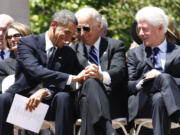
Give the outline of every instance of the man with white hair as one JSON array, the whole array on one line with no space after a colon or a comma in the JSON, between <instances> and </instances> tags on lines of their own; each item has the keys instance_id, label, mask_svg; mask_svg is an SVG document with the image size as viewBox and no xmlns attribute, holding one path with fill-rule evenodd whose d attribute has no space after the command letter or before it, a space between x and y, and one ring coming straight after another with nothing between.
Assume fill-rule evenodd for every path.
<instances>
[{"instance_id":1,"label":"man with white hair","mask_svg":"<svg viewBox=\"0 0 180 135\"><path fill-rule=\"evenodd\" d=\"M129 122L132 122L136 117L143 116L147 111L152 112L152 117L153 131L154 135L169 135L170 125L171 120L179 122L178 118L180 110L180 93L179 89L180 83L179 78L180 80L180 52L180 47L167 41L165 35L167 29L168 23L168 19L166 15L163 10L157 7L149 6L141 9L137 12L136 17L137 24L139 35L143 43L138 47L128 51L128 73L129 79L128 84L130 96L128 101L129 117ZM151 105L151 110L147 109L147 105Z\"/></svg>"},{"instance_id":2,"label":"man with white hair","mask_svg":"<svg viewBox=\"0 0 180 135\"><path fill-rule=\"evenodd\" d=\"M74 45L73 47L78 57L79 62L83 68L86 72L86 81L82 85L79 95L79 106L81 113L82 122L81 127L81 135L115 135L117 134L113 128L112 129L111 119L120 116L126 116L127 98L126 89L124 89L126 83L125 82L127 76L126 72L125 55L125 47L122 41L109 38L104 38L99 35L101 28L101 21L102 17L95 9L91 8L83 8L75 13L78 20L78 26L77 30L81 41Z\"/></svg>"},{"instance_id":3,"label":"man with white hair","mask_svg":"<svg viewBox=\"0 0 180 135\"><path fill-rule=\"evenodd\" d=\"M5 34L7 29L10 24L14 21L12 17L6 14L0 14L0 60L3 60L9 57L10 53L6 47L4 41Z\"/></svg>"}]
</instances>

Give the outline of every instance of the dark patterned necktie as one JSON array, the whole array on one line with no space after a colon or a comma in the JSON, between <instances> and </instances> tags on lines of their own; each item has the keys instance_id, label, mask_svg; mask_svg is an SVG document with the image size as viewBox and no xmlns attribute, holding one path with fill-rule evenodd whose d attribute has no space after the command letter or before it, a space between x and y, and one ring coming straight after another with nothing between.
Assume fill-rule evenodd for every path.
<instances>
[{"instance_id":1,"label":"dark patterned necktie","mask_svg":"<svg viewBox=\"0 0 180 135\"><path fill-rule=\"evenodd\" d=\"M57 48L54 47L50 48L50 49L47 56L47 67L50 68L51 68L54 58L56 50L56 49Z\"/></svg>"},{"instance_id":2,"label":"dark patterned necktie","mask_svg":"<svg viewBox=\"0 0 180 135\"><path fill-rule=\"evenodd\" d=\"M95 64L98 65L99 65L98 60L97 54L95 50L95 47L93 46L92 45L88 54L89 60L90 62Z\"/></svg>"},{"instance_id":3,"label":"dark patterned necktie","mask_svg":"<svg viewBox=\"0 0 180 135\"><path fill-rule=\"evenodd\" d=\"M154 47L152 51L153 55L153 64L155 68L156 69L161 72L163 71L160 59L158 58L158 54L160 50L158 47L155 47L155 49Z\"/></svg>"},{"instance_id":4,"label":"dark patterned necktie","mask_svg":"<svg viewBox=\"0 0 180 135\"><path fill-rule=\"evenodd\" d=\"M4 54L5 54L4 50L1 50L0 55L2 60L4 60Z\"/></svg>"}]
</instances>

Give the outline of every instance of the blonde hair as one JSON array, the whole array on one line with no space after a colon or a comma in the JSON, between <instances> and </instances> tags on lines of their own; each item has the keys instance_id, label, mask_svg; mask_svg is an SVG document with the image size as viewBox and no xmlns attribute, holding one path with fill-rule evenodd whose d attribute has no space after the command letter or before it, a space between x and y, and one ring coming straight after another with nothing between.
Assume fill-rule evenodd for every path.
<instances>
[{"instance_id":1,"label":"blonde hair","mask_svg":"<svg viewBox=\"0 0 180 135\"><path fill-rule=\"evenodd\" d=\"M32 34L32 32L29 26L26 25L18 22L15 22L13 23L8 27L5 37L8 35L8 29L12 28L13 29L17 30L21 35L22 37ZM6 45L9 49L9 46L7 40L6 41Z\"/></svg>"}]
</instances>

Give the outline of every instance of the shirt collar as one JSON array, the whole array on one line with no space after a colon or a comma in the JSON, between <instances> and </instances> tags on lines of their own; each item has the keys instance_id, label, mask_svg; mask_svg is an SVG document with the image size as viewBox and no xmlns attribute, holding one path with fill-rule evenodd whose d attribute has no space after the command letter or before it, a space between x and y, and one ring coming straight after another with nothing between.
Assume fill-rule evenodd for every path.
<instances>
[{"instance_id":1,"label":"shirt collar","mask_svg":"<svg viewBox=\"0 0 180 135\"><path fill-rule=\"evenodd\" d=\"M157 47L159 48L161 52L166 53L167 51L167 40L166 39ZM153 48L154 48L154 47L153 46Z\"/></svg>"},{"instance_id":2,"label":"shirt collar","mask_svg":"<svg viewBox=\"0 0 180 135\"><path fill-rule=\"evenodd\" d=\"M45 41L46 45L45 49L47 52L50 48L54 47L54 46L50 39L48 35L48 30L45 34Z\"/></svg>"},{"instance_id":3,"label":"shirt collar","mask_svg":"<svg viewBox=\"0 0 180 135\"><path fill-rule=\"evenodd\" d=\"M95 46L96 50L100 50L99 49L101 38L100 36L97 41L94 43L94 48ZM89 53L89 50L91 46L87 45L85 45Z\"/></svg>"}]
</instances>

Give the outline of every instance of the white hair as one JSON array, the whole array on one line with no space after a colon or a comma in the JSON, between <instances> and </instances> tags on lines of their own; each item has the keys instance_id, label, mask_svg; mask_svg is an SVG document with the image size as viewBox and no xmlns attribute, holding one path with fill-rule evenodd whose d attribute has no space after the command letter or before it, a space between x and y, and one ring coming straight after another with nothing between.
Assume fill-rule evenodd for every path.
<instances>
[{"instance_id":1,"label":"white hair","mask_svg":"<svg viewBox=\"0 0 180 135\"><path fill-rule=\"evenodd\" d=\"M92 16L94 20L94 24L96 24L100 22L101 22L102 17L99 13L98 11L97 11L93 8L83 8L79 10L75 13L76 18L77 17L78 19L78 17L92 15Z\"/></svg>"},{"instance_id":2,"label":"white hair","mask_svg":"<svg viewBox=\"0 0 180 135\"><path fill-rule=\"evenodd\" d=\"M108 28L108 24L106 19L103 15L101 21L101 28Z\"/></svg>"},{"instance_id":3,"label":"white hair","mask_svg":"<svg viewBox=\"0 0 180 135\"><path fill-rule=\"evenodd\" d=\"M14 21L14 19L10 16L6 14L0 14L0 20L3 21L1 20L6 20L10 23L13 23Z\"/></svg>"},{"instance_id":4,"label":"white hair","mask_svg":"<svg viewBox=\"0 0 180 135\"><path fill-rule=\"evenodd\" d=\"M155 26L159 25L160 24L164 25L163 26L163 30L165 34L167 32L168 24L168 18L164 11L160 8L151 6L146 6L148 7L145 7L139 10L136 15L136 20L138 23L140 19L144 19L148 21L151 24Z\"/></svg>"}]
</instances>

